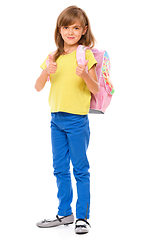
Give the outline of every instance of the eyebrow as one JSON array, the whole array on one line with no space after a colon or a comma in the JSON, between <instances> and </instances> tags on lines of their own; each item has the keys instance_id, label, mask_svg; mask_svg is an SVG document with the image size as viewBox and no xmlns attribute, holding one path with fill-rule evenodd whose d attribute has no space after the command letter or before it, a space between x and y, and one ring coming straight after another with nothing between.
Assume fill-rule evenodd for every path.
<instances>
[{"instance_id":1,"label":"eyebrow","mask_svg":"<svg viewBox=\"0 0 142 240\"><path fill-rule=\"evenodd\" d=\"M72 27L82 27L79 25L75 25ZM68 26L64 26L64 27L68 27L73 25L66 25Z\"/></svg>"},{"instance_id":2,"label":"eyebrow","mask_svg":"<svg viewBox=\"0 0 142 240\"><path fill-rule=\"evenodd\" d=\"M73 27L82 27L80 25L76 25Z\"/></svg>"}]
</instances>

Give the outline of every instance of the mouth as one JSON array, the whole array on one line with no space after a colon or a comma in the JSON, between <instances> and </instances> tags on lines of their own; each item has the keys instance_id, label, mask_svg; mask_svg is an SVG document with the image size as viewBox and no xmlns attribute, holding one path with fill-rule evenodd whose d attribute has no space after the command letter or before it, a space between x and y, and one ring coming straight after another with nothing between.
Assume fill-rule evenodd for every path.
<instances>
[{"instance_id":1,"label":"mouth","mask_svg":"<svg viewBox=\"0 0 142 240\"><path fill-rule=\"evenodd\" d=\"M73 37L68 37L69 40L73 40L75 38Z\"/></svg>"}]
</instances>

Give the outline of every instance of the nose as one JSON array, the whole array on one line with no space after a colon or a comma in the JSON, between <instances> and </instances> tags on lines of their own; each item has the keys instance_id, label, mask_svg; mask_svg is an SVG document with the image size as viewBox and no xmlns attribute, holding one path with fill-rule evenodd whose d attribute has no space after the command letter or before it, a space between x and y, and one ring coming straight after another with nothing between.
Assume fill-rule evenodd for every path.
<instances>
[{"instance_id":1,"label":"nose","mask_svg":"<svg viewBox=\"0 0 142 240\"><path fill-rule=\"evenodd\" d=\"M69 32L68 32L70 35L73 34L73 29L71 28L69 28Z\"/></svg>"}]
</instances>

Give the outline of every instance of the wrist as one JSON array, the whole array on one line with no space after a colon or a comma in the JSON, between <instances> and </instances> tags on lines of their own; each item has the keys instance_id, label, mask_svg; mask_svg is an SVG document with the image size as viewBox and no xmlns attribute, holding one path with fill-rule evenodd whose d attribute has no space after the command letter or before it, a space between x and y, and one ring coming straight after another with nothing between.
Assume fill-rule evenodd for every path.
<instances>
[{"instance_id":1,"label":"wrist","mask_svg":"<svg viewBox=\"0 0 142 240\"><path fill-rule=\"evenodd\" d=\"M45 73L48 75L49 75L49 71L48 67L45 69Z\"/></svg>"},{"instance_id":2,"label":"wrist","mask_svg":"<svg viewBox=\"0 0 142 240\"><path fill-rule=\"evenodd\" d=\"M47 78L50 74L49 73L49 68L48 67L44 70L45 74L46 76L47 74Z\"/></svg>"},{"instance_id":3,"label":"wrist","mask_svg":"<svg viewBox=\"0 0 142 240\"><path fill-rule=\"evenodd\" d=\"M87 81L90 76L88 72L85 72L82 77L84 81Z\"/></svg>"}]
</instances>

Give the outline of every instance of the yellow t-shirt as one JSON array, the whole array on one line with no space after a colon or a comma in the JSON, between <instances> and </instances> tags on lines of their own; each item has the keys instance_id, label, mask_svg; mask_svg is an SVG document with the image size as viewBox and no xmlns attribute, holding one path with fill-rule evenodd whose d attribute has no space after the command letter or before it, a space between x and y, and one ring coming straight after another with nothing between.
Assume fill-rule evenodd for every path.
<instances>
[{"instance_id":1,"label":"yellow t-shirt","mask_svg":"<svg viewBox=\"0 0 142 240\"><path fill-rule=\"evenodd\" d=\"M51 111L52 112L65 112L73 114L85 115L88 114L90 105L91 94L87 87L87 86L83 79L76 74L77 63L76 56L76 50L71 53L66 55L62 55L58 58L56 62L57 64L57 71L53 74L50 75L51 86L50 90L49 99L49 103ZM88 71L94 64L98 64L97 63L91 50L86 50L86 60L89 60L88 65ZM40 67L44 70L47 66L46 65L46 60L45 60Z\"/></svg>"}]
</instances>

